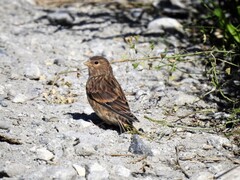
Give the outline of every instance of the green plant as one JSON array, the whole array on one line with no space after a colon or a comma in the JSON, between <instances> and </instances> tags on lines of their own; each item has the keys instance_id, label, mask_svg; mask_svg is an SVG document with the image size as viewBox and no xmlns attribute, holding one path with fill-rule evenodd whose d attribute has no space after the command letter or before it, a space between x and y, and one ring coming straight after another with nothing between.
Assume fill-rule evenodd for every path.
<instances>
[{"instance_id":1,"label":"green plant","mask_svg":"<svg viewBox=\"0 0 240 180\"><path fill-rule=\"evenodd\" d=\"M204 14L206 13L206 19L201 19L201 21L205 21L203 24L204 32L208 34L209 36L210 34L209 39L211 43L218 47L239 49L240 43L240 9L239 0L231 0L217 1L213 1L203 0L203 4L206 10L207 10Z\"/></svg>"},{"instance_id":2,"label":"green plant","mask_svg":"<svg viewBox=\"0 0 240 180\"><path fill-rule=\"evenodd\" d=\"M232 129L239 127L240 123L239 109L240 105L240 60L240 13L240 5L239 0L227 0L221 1L207 0L203 0L203 5L196 16L200 17L197 22L194 30L199 29L198 34L203 34L204 38L203 43L209 47L213 47L221 51L225 51L225 53L212 52L210 56L206 56L206 59L203 61L206 68L206 76L208 76L211 83L213 87L211 91L206 94L207 95L212 93L218 96L218 100L214 100L219 104L219 111L224 111L228 113L231 117L225 119L226 121L225 128L229 128L231 124ZM196 40L197 38L193 39Z\"/></svg>"},{"instance_id":3,"label":"green plant","mask_svg":"<svg viewBox=\"0 0 240 180\"><path fill-rule=\"evenodd\" d=\"M207 70L205 74L209 77L213 87L214 87L212 92L219 96L220 100L218 103L220 109L226 111L230 112L236 107L240 106L240 76L238 75L240 71L240 52L240 9L239 0L211 1L203 0L203 5L199 11L199 14L197 14L200 18L197 23L197 27L201 27L199 33L203 33L204 37L204 42L207 46L211 47L215 47L221 51L225 51L225 53L217 53L219 52L211 53L205 60L205 65Z\"/></svg>"}]
</instances>

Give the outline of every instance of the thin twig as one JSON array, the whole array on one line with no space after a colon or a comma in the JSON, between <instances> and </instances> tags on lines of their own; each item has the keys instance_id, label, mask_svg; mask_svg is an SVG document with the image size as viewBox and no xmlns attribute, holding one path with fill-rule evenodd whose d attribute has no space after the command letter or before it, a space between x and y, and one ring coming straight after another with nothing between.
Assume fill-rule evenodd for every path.
<instances>
[{"instance_id":1,"label":"thin twig","mask_svg":"<svg viewBox=\"0 0 240 180\"><path fill-rule=\"evenodd\" d=\"M110 154L110 156L115 157L130 157L128 156L132 157L135 155L131 154Z\"/></svg>"},{"instance_id":2,"label":"thin twig","mask_svg":"<svg viewBox=\"0 0 240 180\"><path fill-rule=\"evenodd\" d=\"M186 126L173 124L169 123L165 120L156 120L151 118L147 116L145 116L143 117L153 122L155 122L159 124L163 124L161 125L173 128L176 127L174 128L178 127L176 128L182 128L187 130L196 131L198 130L203 131L209 131L213 130L213 128L209 128L195 127Z\"/></svg>"},{"instance_id":3,"label":"thin twig","mask_svg":"<svg viewBox=\"0 0 240 180\"><path fill-rule=\"evenodd\" d=\"M217 175L216 174L215 179L218 179L224 175L237 168L240 167L240 166L236 166L224 172L219 175Z\"/></svg>"},{"instance_id":4,"label":"thin twig","mask_svg":"<svg viewBox=\"0 0 240 180\"><path fill-rule=\"evenodd\" d=\"M163 57L161 56L156 56L140 58L130 59L114 60L111 62L114 63L126 62L133 61L140 61L151 60L155 60L159 59L162 60L163 58L168 59L172 59L182 57L195 56L205 54L212 54L213 52L218 53L229 53L233 54L236 53L232 51L218 50L207 50L209 51L204 51L192 53L180 54L172 55ZM235 66L237 66L236 64Z\"/></svg>"},{"instance_id":5,"label":"thin twig","mask_svg":"<svg viewBox=\"0 0 240 180\"><path fill-rule=\"evenodd\" d=\"M189 179L190 177L187 173L181 166L179 160L179 149L176 145L175 147L176 157L176 163L178 167L185 176L185 177Z\"/></svg>"}]
</instances>

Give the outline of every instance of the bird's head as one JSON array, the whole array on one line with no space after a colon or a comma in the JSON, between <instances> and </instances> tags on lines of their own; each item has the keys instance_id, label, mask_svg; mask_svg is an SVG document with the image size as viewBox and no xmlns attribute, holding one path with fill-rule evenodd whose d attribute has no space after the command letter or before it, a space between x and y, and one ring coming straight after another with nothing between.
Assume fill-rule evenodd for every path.
<instances>
[{"instance_id":1,"label":"bird's head","mask_svg":"<svg viewBox=\"0 0 240 180\"><path fill-rule=\"evenodd\" d=\"M105 75L111 73L112 73L112 69L110 64L108 60L105 58L101 56L94 56L92 57L87 61L83 64L86 65L88 68L89 72L89 76L96 76Z\"/></svg>"}]
</instances>

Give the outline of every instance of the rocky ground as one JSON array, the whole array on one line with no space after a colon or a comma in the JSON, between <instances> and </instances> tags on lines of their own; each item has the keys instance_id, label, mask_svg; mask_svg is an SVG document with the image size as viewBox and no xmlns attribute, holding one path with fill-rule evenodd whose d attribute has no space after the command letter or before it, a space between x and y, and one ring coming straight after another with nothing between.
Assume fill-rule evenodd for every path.
<instances>
[{"instance_id":1,"label":"rocky ground","mask_svg":"<svg viewBox=\"0 0 240 180\"><path fill-rule=\"evenodd\" d=\"M189 1L172 1L173 4L160 4L165 1L148 1L158 10L165 13L165 18L156 20L150 11L137 8L123 1L117 1L123 4L102 2L94 3L79 3L64 7L51 6L43 1L38 1L39 6L32 1L20 0L0 0L0 129L0 178L9 179L90 179L191 179L196 180L215 179L239 179L239 158L234 154L239 148L209 125L211 121L219 121L222 115L217 110L217 105L209 101L205 101L200 98L203 93L211 90L202 74L204 69L198 62L196 56L186 58L172 66L177 59L173 58L164 58L179 53L183 48L187 53L192 49L201 49L201 45L196 46L189 43L187 30L181 25L189 21L193 2ZM140 122L134 126L144 131L143 135L133 135L129 133L120 134L117 129L105 125L96 117L86 99L85 84L88 77L87 69L83 66L83 62L93 55L102 55L109 59L112 63L114 73L125 92L133 113L139 118ZM125 59L141 59L149 56L163 56L162 59L155 59L147 61L121 61ZM169 18L173 15L181 18Z\"/></svg>"}]
</instances>

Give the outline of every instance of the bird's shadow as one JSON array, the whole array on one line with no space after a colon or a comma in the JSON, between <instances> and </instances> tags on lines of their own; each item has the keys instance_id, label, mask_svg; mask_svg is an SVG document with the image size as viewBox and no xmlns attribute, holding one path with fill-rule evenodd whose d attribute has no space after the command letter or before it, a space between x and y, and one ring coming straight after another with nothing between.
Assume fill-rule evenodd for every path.
<instances>
[{"instance_id":1,"label":"bird's shadow","mask_svg":"<svg viewBox=\"0 0 240 180\"><path fill-rule=\"evenodd\" d=\"M84 121L91 122L100 128L105 130L110 129L115 130L119 133L121 133L119 128L118 127L106 124L105 122L96 115L96 113L92 113L89 115L85 113L67 113L65 114L70 116L75 120L80 121Z\"/></svg>"}]
</instances>

